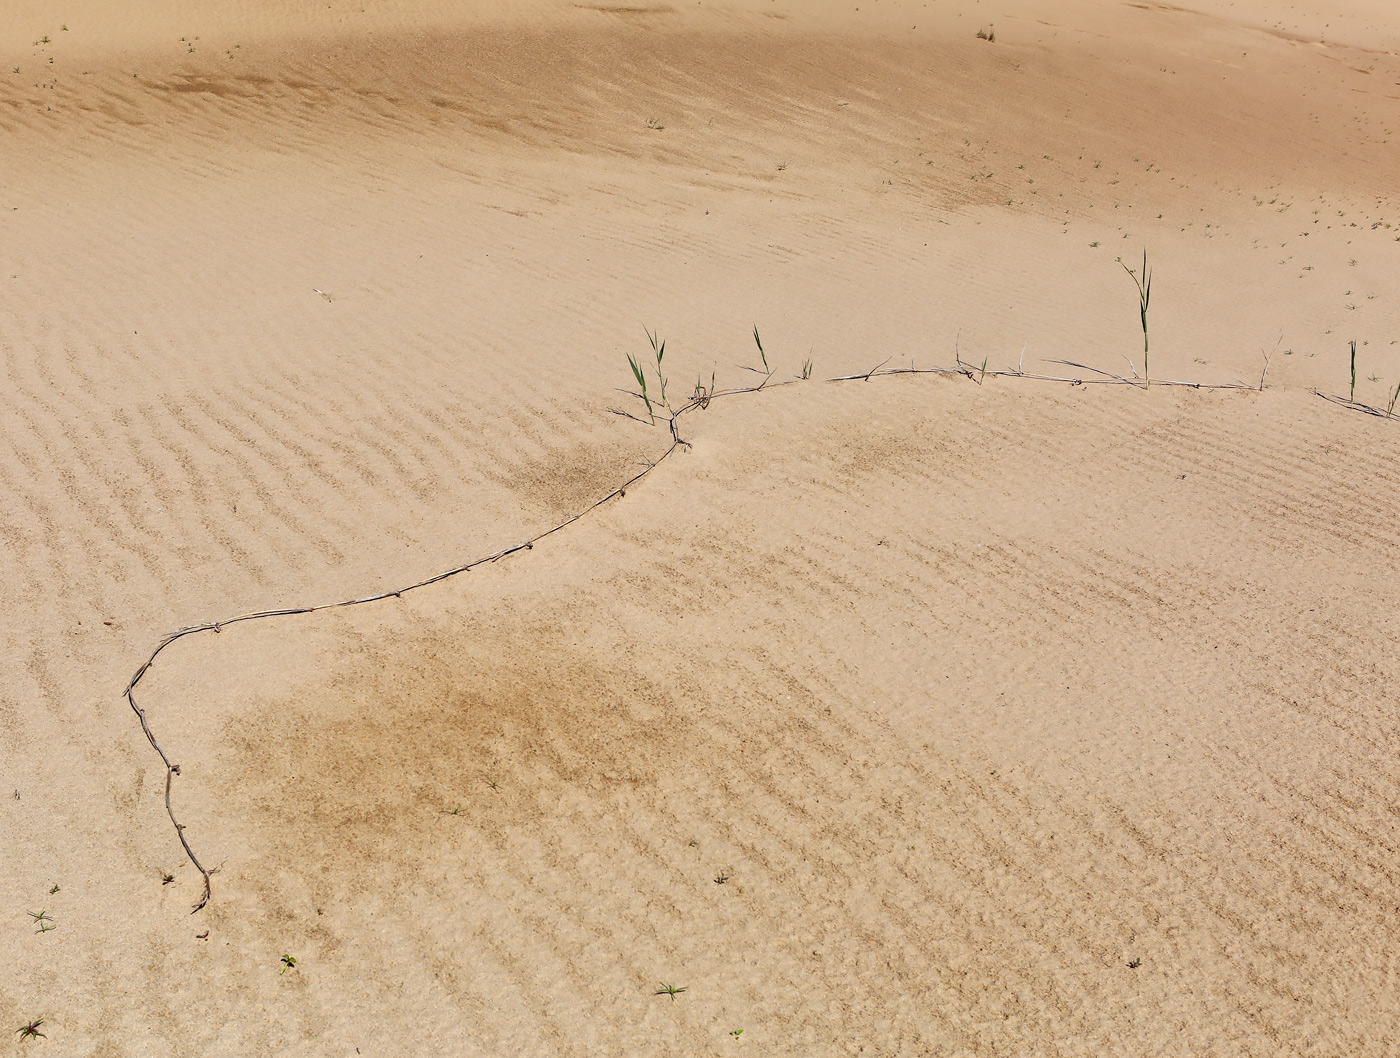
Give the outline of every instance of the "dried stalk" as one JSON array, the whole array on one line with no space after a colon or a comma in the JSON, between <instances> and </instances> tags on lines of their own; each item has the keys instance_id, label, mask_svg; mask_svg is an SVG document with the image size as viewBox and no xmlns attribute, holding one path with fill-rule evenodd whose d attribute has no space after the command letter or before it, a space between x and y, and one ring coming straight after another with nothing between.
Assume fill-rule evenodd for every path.
<instances>
[{"instance_id":1,"label":"dried stalk","mask_svg":"<svg viewBox=\"0 0 1400 1058\"><path fill-rule=\"evenodd\" d=\"M799 384L803 378L771 383L771 370L759 386L715 391L713 386L674 411L669 418L670 445L656 460L590 505L557 524L523 542L462 564L401 588L335 602L246 613L218 621L183 627L163 637L130 679L124 694L149 742L165 766L165 807L186 855L203 879L203 893L192 914L204 908L212 897L211 875L219 868L206 868L196 855L173 809L172 792L174 778L182 774L179 765L171 761L151 729L146 711L137 702L134 691L166 648L187 636L208 632L219 633L226 627L243 622L312 613L402 597L405 593L433 585L488 563L494 563L522 551L532 550L536 543L568 527L611 500L624 497L627 491L680 449L692 446L679 435L678 418L694 410L707 408L712 399ZM1054 361L1104 376L1087 379L1026 373L1019 367L1015 370L985 370L982 376L1000 376L1080 385L1101 384L1136 385L1139 379L1129 379L1083 365ZM973 377L970 367L963 366L958 350L958 368L898 368L880 371L888 359L867 372L822 380L827 382L868 381L875 377L901 375L958 374ZM1216 390L1255 388L1241 384L1211 385L1157 379L1158 384ZM1319 393L1325 399L1384 417L1385 412ZM622 411L616 413L642 421Z\"/></svg>"}]
</instances>

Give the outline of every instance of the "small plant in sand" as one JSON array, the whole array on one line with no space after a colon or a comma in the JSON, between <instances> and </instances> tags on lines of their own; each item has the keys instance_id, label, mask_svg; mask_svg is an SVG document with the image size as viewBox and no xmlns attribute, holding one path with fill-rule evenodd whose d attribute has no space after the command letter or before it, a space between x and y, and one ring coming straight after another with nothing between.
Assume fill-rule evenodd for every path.
<instances>
[{"instance_id":1,"label":"small plant in sand","mask_svg":"<svg viewBox=\"0 0 1400 1058\"><path fill-rule=\"evenodd\" d=\"M715 374L712 370L712 377L708 388L703 383L702 376L698 376L691 400L693 404L703 410L708 408L709 403L715 392Z\"/></svg>"},{"instance_id":2,"label":"small plant in sand","mask_svg":"<svg viewBox=\"0 0 1400 1058\"><path fill-rule=\"evenodd\" d=\"M667 983L663 982L661 988L655 991L654 996L666 995L674 1001L676 995L688 991L688 987L678 985L674 983Z\"/></svg>"},{"instance_id":3,"label":"small plant in sand","mask_svg":"<svg viewBox=\"0 0 1400 1058\"><path fill-rule=\"evenodd\" d=\"M647 385L645 375L637 360L629 352L628 361L634 377L640 388L640 396L646 407L651 423L655 424L655 410L648 394Z\"/></svg>"},{"instance_id":4,"label":"small plant in sand","mask_svg":"<svg viewBox=\"0 0 1400 1058\"><path fill-rule=\"evenodd\" d=\"M735 1039L739 1038L743 1034L744 1030L743 1028L738 1028L729 1032L728 1035Z\"/></svg>"},{"instance_id":5,"label":"small plant in sand","mask_svg":"<svg viewBox=\"0 0 1400 1058\"><path fill-rule=\"evenodd\" d=\"M1142 963L1141 958L1134 958L1127 963L1128 968L1135 969L1141 967Z\"/></svg>"},{"instance_id":6,"label":"small plant in sand","mask_svg":"<svg viewBox=\"0 0 1400 1058\"><path fill-rule=\"evenodd\" d=\"M769 366L766 357L766 353L762 345L761 338L756 323L753 328L753 336L759 353L765 375L764 383L760 383L758 388L761 389L771 377L773 372Z\"/></svg>"},{"instance_id":7,"label":"small plant in sand","mask_svg":"<svg viewBox=\"0 0 1400 1058\"><path fill-rule=\"evenodd\" d=\"M662 367L666 344L664 340L658 341L659 331L654 333L646 330L654 354L656 365L656 373L658 378L660 390L660 403L669 409L669 403L666 396L667 380L663 372Z\"/></svg>"},{"instance_id":8,"label":"small plant in sand","mask_svg":"<svg viewBox=\"0 0 1400 1058\"><path fill-rule=\"evenodd\" d=\"M30 911L26 912L34 921L37 927L35 933L44 933L57 928L53 920L48 914L46 909L42 909L38 912Z\"/></svg>"},{"instance_id":9,"label":"small plant in sand","mask_svg":"<svg viewBox=\"0 0 1400 1058\"><path fill-rule=\"evenodd\" d=\"M38 1030L44 1023L44 1019L35 1019L19 1027L16 1031L22 1040L26 1040L34 1038L46 1038L46 1034Z\"/></svg>"},{"instance_id":10,"label":"small plant in sand","mask_svg":"<svg viewBox=\"0 0 1400 1058\"><path fill-rule=\"evenodd\" d=\"M995 33L993 27L989 26L984 28L979 28L976 34L977 39L983 40L989 42L995 42Z\"/></svg>"},{"instance_id":11,"label":"small plant in sand","mask_svg":"<svg viewBox=\"0 0 1400 1058\"><path fill-rule=\"evenodd\" d=\"M281 968L278 975L284 975L289 969L294 969L297 963L297 958L289 954L285 954L280 958Z\"/></svg>"},{"instance_id":12,"label":"small plant in sand","mask_svg":"<svg viewBox=\"0 0 1400 1058\"><path fill-rule=\"evenodd\" d=\"M1387 409L1387 417L1393 416L1394 407L1400 398L1400 383L1398 383L1390 398Z\"/></svg>"},{"instance_id":13,"label":"small plant in sand","mask_svg":"<svg viewBox=\"0 0 1400 1058\"><path fill-rule=\"evenodd\" d=\"M645 404L650 421L654 426L658 406L671 410L666 393L667 379L663 371L663 364L666 342L659 339L659 331L655 333L644 327L652 348L659 387L659 399L654 403L649 393L645 371L636 357L627 353L629 366L640 390L638 394Z\"/></svg>"},{"instance_id":14,"label":"small plant in sand","mask_svg":"<svg viewBox=\"0 0 1400 1058\"><path fill-rule=\"evenodd\" d=\"M812 377L813 367L813 362L810 357L804 360L800 377L804 380L808 380Z\"/></svg>"},{"instance_id":15,"label":"small plant in sand","mask_svg":"<svg viewBox=\"0 0 1400 1058\"><path fill-rule=\"evenodd\" d=\"M1139 294L1140 318L1144 341L1144 379L1146 386L1150 388L1150 374L1148 364L1149 339L1147 314L1149 305L1151 282L1151 272L1148 268L1146 251L1144 250L1141 274L1130 268L1119 257L1119 262L1135 283Z\"/></svg>"},{"instance_id":16,"label":"small plant in sand","mask_svg":"<svg viewBox=\"0 0 1400 1058\"><path fill-rule=\"evenodd\" d=\"M161 873L161 881L163 886L171 884L175 879L172 873L162 870Z\"/></svg>"},{"instance_id":17,"label":"small plant in sand","mask_svg":"<svg viewBox=\"0 0 1400 1058\"><path fill-rule=\"evenodd\" d=\"M1350 390L1349 399L1354 403L1356 380L1357 375L1356 366L1356 358L1357 344L1355 340L1349 341L1350 351Z\"/></svg>"}]
</instances>

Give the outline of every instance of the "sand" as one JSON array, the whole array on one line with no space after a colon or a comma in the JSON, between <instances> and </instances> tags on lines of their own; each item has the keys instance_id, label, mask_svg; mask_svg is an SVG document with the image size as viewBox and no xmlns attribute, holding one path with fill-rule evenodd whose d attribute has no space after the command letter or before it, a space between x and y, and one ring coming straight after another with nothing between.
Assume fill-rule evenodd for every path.
<instances>
[{"instance_id":1,"label":"sand","mask_svg":"<svg viewBox=\"0 0 1400 1058\"><path fill-rule=\"evenodd\" d=\"M1349 341L1357 341L1355 402L1384 410L1400 382L1400 17L1390 0L8 1L0 12L0 1027L5 1055L1392 1055L1400 1052L1399 422L1320 398L1350 398ZM196 915L203 889L164 805L166 774L122 690L163 636L186 625L393 590L524 542L608 495L672 444L666 423L650 426L626 362L665 338L670 399L764 380L752 328L774 372L764 391L715 399L677 421L685 442L624 495L529 548L401 597L182 638L163 652L136 693L171 761L174 805L213 897ZM1146 249L1152 269L1150 376L1231 388L1065 384L986 371L1096 379L1145 367L1133 281ZM844 383L823 378L962 362L971 374L887 374Z\"/></svg>"}]
</instances>

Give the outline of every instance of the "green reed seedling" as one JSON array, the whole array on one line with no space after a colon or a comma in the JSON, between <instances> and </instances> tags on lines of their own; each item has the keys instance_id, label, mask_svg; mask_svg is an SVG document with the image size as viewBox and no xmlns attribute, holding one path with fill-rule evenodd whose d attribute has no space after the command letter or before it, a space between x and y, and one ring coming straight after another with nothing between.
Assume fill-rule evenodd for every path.
<instances>
[{"instance_id":1,"label":"green reed seedling","mask_svg":"<svg viewBox=\"0 0 1400 1058\"><path fill-rule=\"evenodd\" d=\"M1355 390L1357 373L1356 372L1356 360L1357 344L1355 340L1349 342L1350 350L1350 394L1349 399L1354 403Z\"/></svg>"},{"instance_id":2,"label":"green reed seedling","mask_svg":"<svg viewBox=\"0 0 1400 1058\"><path fill-rule=\"evenodd\" d=\"M647 391L647 386L644 373L635 357L628 353L627 358L633 374L640 388L640 395L647 409L651 422L655 424L655 411Z\"/></svg>"},{"instance_id":3,"label":"green reed seedling","mask_svg":"<svg viewBox=\"0 0 1400 1058\"><path fill-rule=\"evenodd\" d=\"M1150 374L1148 364L1149 345L1148 316L1152 272L1148 269L1146 252L1144 249L1141 275L1129 267L1119 259L1125 270L1133 280L1139 293L1141 327L1144 339L1144 377L1145 385L1150 388Z\"/></svg>"},{"instance_id":4,"label":"green reed seedling","mask_svg":"<svg viewBox=\"0 0 1400 1058\"><path fill-rule=\"evenodd\" d=\"M759 352L764 371L766 375L764 382L760 384L758 388L761 389L771 377L773 372L769 365L766 357L766 353L762 345L761 339L758 328L754 324L753 333L754 339Z\"/></svg>"},{"instance_id":5,"label":"green reed seedling","mask_svg":"<svg viewBox=\"0 0 1400 1058\"><path fill-rule=\"evenodd\" d=\"M658 341L659 331L655 333L646 330L654 354L656 363L656 373L658 378L660 390L660 403L669 409L669 403L666 396L666 389L667 381L662 370L662 363L665 351L665 340Z\"/></svg>"}]
</instances>

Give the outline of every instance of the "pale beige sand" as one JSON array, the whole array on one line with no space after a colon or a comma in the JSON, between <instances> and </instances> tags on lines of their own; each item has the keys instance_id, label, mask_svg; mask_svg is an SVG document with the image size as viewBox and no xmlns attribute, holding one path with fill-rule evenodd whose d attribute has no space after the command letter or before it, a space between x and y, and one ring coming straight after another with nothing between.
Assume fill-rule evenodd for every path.
<instances>
[{"instance_id":1,"label":"pale beige sand","mask_svg":"<svg viewBox=\"0 0 1400 1058\"><path fill-rule=\"evenodd\" d=\"M1400 380L1400 21L1391 2L1159 4L1077 0L660 3L226 2L9 0L0 16L1 596L0 1026L6 1055L1392 1055L1400 1051L1397 659L1399 425L1318 399L1347 389L1347 340L1359 342L1358 401L1383 406ZM800 385L718 401L680 423L692 445L620 498L529 551L394 601L189 637L162 655L140 695L181 774L174 797L192 844L218 870L210 906L162 808L164 773L120 692L159 637L183 624L391 589L522 541L596 499L667 448L667 431L634 423L625 354L646 352L644 324L666 336L673 397L714 371L721 386L753 384L755 322L780 377L954 362L1065 373L1047 360L1142 370L1135 294L1119 263L1153 255L1153 376L1254 385L1274 349L1264 392L1094 387L928 375ZM39 1017L44 1040L11 1034Z\"/></svg>"}]
</instances>

